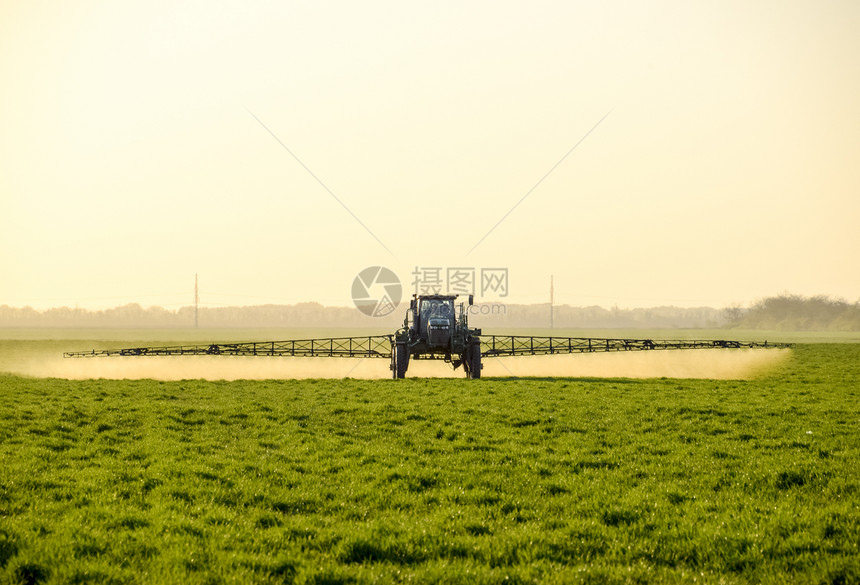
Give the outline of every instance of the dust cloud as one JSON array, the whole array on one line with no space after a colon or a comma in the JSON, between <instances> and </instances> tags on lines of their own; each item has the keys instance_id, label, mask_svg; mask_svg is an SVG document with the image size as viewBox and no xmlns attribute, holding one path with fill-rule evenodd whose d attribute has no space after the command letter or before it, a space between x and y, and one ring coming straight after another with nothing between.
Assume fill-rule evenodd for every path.
<instances>
[{"instance_id":1,"label":"dust cloud","mask_svg":"<svg viewBox=\"0 0 860 585\"><path fill-rule=\"evenodd\" d=\"M483 376L541 376L564 377L689 378L720 379L750 379L764 374L781 364L792 352L788 349L697 349L693 350L662 350L610 353L572 354L502 358L485 358Z\"/></svg>"},{"instance_id":2,"label":"dust cloud","mask_svg":"<svg viewBox=\"0 0 860 585\"><path fill-rule=\"evenodd\" d=\"M165 380L198 379L213 380L339 378L381 379L390 378L389 360L382 359L198 356L172 357L120 357L67 359L60 356L31 356L1 369L11 373L36 377L52 377L70 379L148 379ZM788 349L705 349L701 350L659 351L485 358L482 376L487 377L597 377L747 379L761 375L776 367L791 354ZM463 378L463 369L453 371L449 365L440 361L411 360L407 377Z\"/></svg>"}]
</instances>

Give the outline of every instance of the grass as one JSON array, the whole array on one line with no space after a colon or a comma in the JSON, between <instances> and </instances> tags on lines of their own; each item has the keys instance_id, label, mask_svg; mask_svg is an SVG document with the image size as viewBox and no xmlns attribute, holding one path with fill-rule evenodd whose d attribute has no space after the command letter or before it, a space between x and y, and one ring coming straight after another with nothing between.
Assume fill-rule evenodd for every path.
<instances>
[{"instance_id":1,"label":"grass","mask_svg":"<svg viewBox=\"0 0 860 585\"><path fill-rule=\"evenodd\" d=\"M251 382L66 380L0 376L0 583L639 583L668 582L743 583L860 583L860 344L799 345L790 361L764 379L740 381L658 379L280 380Z\"/></svg>"}]
</instances>

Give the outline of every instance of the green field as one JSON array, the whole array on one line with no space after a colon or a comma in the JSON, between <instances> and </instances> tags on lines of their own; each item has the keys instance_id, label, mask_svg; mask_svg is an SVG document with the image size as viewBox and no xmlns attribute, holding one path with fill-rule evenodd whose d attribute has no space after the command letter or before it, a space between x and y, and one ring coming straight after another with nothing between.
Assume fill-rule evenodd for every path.
<instances>
[{"instance_id":1,"label":"green field","mask_svg":"<svg viewBox=\"0 0 860 585\"><path fill-rule=\"evenodd\" d=\"M4 375L0 381L0 582L19 583L710 583L859 583L860 571L860 344L800 344L776 370L753 380L579 378L233 381L71 380ZM63 350L63 342L0 342L0 353Z\"/></svg>"}]
</instances>

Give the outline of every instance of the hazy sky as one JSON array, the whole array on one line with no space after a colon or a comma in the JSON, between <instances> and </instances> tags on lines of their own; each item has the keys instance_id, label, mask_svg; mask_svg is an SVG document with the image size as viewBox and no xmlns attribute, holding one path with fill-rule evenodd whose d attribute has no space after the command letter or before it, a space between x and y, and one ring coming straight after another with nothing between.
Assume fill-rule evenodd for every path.
<instances>
[{"instance_id":1,"label":"hazy sky","mask_svg":"<svg viewBox=\"0 0 860 585\"><path fill-rule=\"evenodd\" d=\"M0 305L103 307L133 302L175 307L192 303L194 274L199 272L203 305L316 302L347 306L353 278L365 266L387 265L410 287L414 267L507 267L510 302L544 302L554 274L556 303L631 307L667 304L721 306L783 292L860 297L860 2L847 1L581 2L370 2L52 1L0 2ZM469 250L521 199L521 203L469 254ZM593 127L593 131L547 176L547 172Z\"/></svg>"}]
</instances>

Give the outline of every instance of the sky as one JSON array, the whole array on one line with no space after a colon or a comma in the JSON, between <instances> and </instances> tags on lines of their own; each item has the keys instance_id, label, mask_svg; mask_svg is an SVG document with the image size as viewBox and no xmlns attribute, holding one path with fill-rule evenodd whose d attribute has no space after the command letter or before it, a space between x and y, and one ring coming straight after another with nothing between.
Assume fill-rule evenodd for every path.
<instances>
[{"instance_id":1,"label":"sky","mask_svg":"<svg viewBox=\"0 0 860 585\"><path fill-rule=\"evenodd\" d=\"M194 274L198 274L201 306L305 302L350 306L354 276L369 266L386 266L398 276L407 296L434 274L472 274L478 302L547 303L552 278L555 304L631 307L744 305L775 294L830 295L855 302L860 292L860 2L847 1L437 2L44 1L0 2L0 305L99 309L130 303L178 308L194 302ZM481 272L504 268L507 287L482 287Z\"/></svg>"}]
</instances>

